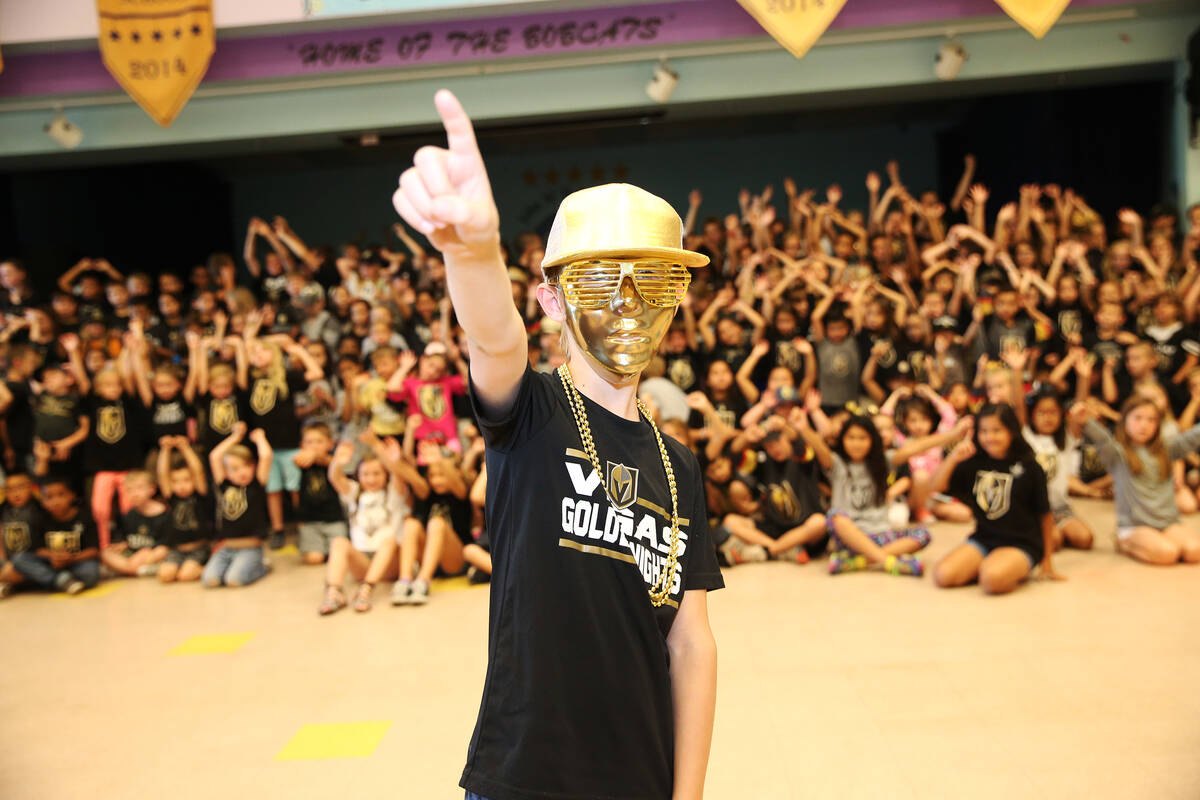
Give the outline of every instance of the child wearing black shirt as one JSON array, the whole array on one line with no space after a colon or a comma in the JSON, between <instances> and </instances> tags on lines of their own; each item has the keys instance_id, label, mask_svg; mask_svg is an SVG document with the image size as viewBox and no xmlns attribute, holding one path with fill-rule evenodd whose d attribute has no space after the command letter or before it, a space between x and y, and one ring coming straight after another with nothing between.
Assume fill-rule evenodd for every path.
<instances>
[{"instance_id":1,"label":"child wearing black shirt","mask_svg":"<svg viewBox=\"0 0 1200 800\"><path fill-rule=\"evenodd\" d=\"M248 357L251 369L249 375L249 424L264 431L276 454L266 487L271 528L270 548L279 550L284 544L284 517L283 490L290 492L293 505L297 504L300 485L300 468L292 461L300 446L300 425L295 406L295 396L308 388L309 383L323 378L323 371L310 354L287 336L278 335L256 340L257 326L250 322L246 333ZM288 368L285 353L294 357L304 366L303 371Z\"/></svg>"},{"instance_id":2,"label":"child wearing black shirt","mask_svg":"<svg viewBox=\"0 0 1200 800\"><path fill-rule=\"evenodd\" d=\"M42 527L34 531L30 548L13 559L14 567L25 579L44 589L75 594L98 584L100 571L99 542L96 526L77 502L77 496L69 482L61 478L54 478L43 485L43 504L47 513Z\"/></svg>"},{"instance_id":3,"label":"child wearing black shirt","mask_svg":"<svg viewBox=\"0 0 1200 800\"><path fill-rule=\"evenodd\" d=\"M989 404L977 416L974 442L967 440L959 444L943 462L925 489L929 494L946 491L972 508L977 527L967 541L948 554L935 568L935 581L943 588L962 586L977 580L988 594L1010 593L1039 566L1044 577L1061 579L1051 564L1055 526L1048 495L1047 478L1022 434L1015 411L1008 405Z\"/></svg>"},{"instance_id":4,"label":"child wearing black shirt","mask_svg":"<svg viewBox=\"0 0 1200 800\"><path fill-rule=\"evenodd\" d=\"M33 454L43 453L41 468L35 470L40 479L55 478L65 479L78 490L83 483L82 444L88 436L90 421L83 409L80 397L73 389L71 373L61 363L45 365L42 371L42 390L32 400L33 434L32 447ZM63 339L73 358L78 358L78 341L68 336Z\"/></svg>"},{"instance_id":5,"label":"child wearing black shirt","mask_svg":"<svg viewBox=\"0 0 1200 800\"><path fill-rule=\"evenodd\" d=\"M246 435L247 424L239 421L230 435L209 454L210 467L216 491L218 549L209 560L203 572L203 582L207 587L248 585L264 576L268 570L263 558L263 539L268 527L265 486L270 474L273 452L262 429L254 429L248 437L257 447L257 462L252 451L240 443Z\"/></svg>"},{"instance_id":6,"label":"child wearing black shirt","mask_svg":"<svg viewBox=\"0 0 1200 800\"><path fill-rule=\"evenodd\" d=\"M471 509L467 497L469 485L458 465L450 459L450 453L434 440L426 440L418 446L418 463L425 462L428 491L424 497L419 497L414 504L412 517L418 524L405 525L401 547L400 574L393 596L393 604L424 605L428 600L430 583L439 567L447 574L457 575L467 567L462 551L465 546L474 542L471 533ZM419 555L421 566L414 579L415 564ZM416 421L410 418L410 425Z\"/></svg>"},{"instance_id":7,"label":"child wearing black shirt","mask_svg":"<svg viewBox=\"0 0 1200 800\"><path fill-rule=\"evenodd\" d=\"M157 575L160 564L168 554L167 539L169 523L166 505L155 498L156 485L150 473L140 470L127 472L124 479L125 493L131 508L121 515L111 533L111 543L101 551L101 562L119 575L145 577Z\"/></svg>"},{"instance_id":8,"label":"child wearing black shirt","mask_svg":"<svg viewBox=\"0 0 1200 800\"><path fill-rule=\"evenodd\" d=\"M303 563L316 565L323 563L329 555L332 541L350 536L344 511L337 492L330 483L327 475L333 449L333 438L328 426L322 423L314 423L305 427L301 437L301 447L292 458L301 475L297 518L299 522L299 547Z\"/></svg>"},{"instance_id":9,"label":"child wearing black shirt","mask_svg":"<svg viewBox=\"0 0 1200 800\"><path fill-rule=\"evenodd\" d=\"M158 478L160 490L167 502L169 519L166 540L169 550L158 571L158 580L164 584L175 581L188 582L198 580L210 555L209 540L212 529L212 506L208 495L205 471L201 462L185 436L170 437L159 439Z\"/></svg>"},{"instance_id":10,"label":"child wearing black shirt","mask_svg":"<svg viewBox=\"0 0 1200 800\"><path fill-rule=\"evenodd\" d=\"M15 557L30 550L32 546L34 533L44 525L44 512L33 496L33 483L29 476L23 473L13 473L8 475L4 485L5 501L0 507L0 599L12 593L14 585L22 582L23 578L12 562Z\"/></svg>"}]
</instances>

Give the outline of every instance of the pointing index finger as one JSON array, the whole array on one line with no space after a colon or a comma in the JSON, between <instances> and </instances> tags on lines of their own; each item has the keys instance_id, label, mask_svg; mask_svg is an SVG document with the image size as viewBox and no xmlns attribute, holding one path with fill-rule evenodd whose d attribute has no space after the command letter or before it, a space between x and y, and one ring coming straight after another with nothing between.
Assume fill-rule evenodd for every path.
<instances>
[{"instance_id":1,"label":"pointing index finger","mask_svg":"<svg viewBox=\"0 0 1200 800\"><path fill-rule=\"evenodd\" d=\"M454 94L444 88L435 94L435 104L447 134L448 148L452 153L463 155L478 155L479 151L471 121Z\"/></svg>"}]
</instances>

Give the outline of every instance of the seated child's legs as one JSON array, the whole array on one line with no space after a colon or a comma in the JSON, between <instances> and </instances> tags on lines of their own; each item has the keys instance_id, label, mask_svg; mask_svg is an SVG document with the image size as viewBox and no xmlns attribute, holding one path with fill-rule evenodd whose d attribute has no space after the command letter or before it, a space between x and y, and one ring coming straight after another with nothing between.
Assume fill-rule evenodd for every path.
<instances>
[{"instance_id":1,"label":"seated child's legs","mask_svg":"<svg viewBox=\"0 0 1200 800\"><path fill-rule=\"evenodd\" d=\"M1200 563L1200 533L1191 528L1179 523L1168 527L1163 533L1166 538L1176 544L1180 549L1180 558L1187 563Z\"/></svg>"},{"instance_id":2,"label":"seated child's legs","mask_svg":"<svg viewBox=\"0 0 1200 800\"><path fill-rule=\"evenodd\" d=\"M88 559L83 561L77 562L69 567L68 570L75 579L81 581L89 589L94 587L99 583L100 571L100 563L98 559Z\"/></svg>"},{"instance_id":3,"label":"seated child's legs","mask_svg":"<svg viewBox=\"0 0 1200 800\"><path fill-rule=\"evenodd\" d=\"M1071 516L1062 520L1056 527L1056 534L1069 546L1083 550L1088 550L1092 548L1094 541L1094 534L1088 525L1079 518Z\"/></svg>"},{"instance_id":4,"label":"seated child's legs","mask_svg":"<svg viewBox=\"0 0 1200 800\"><path fill-rule=\"evenodd\" d=\"M931 540L931 535L924 525L898 530L890 530L882 534L875 535L871 537L888 555L903 555L917 552L928 546Z\"/></svg>"},{"instance_id":5,"label":"seated child's legs","mask_svg":"<svg viewBox=\"0 0 1200 800\"><path fill-rule=\"evenodd\" d=\"M162 583L168 583L173 582L177 579L180 568L180 565L171 561L164 561L159 567L157 574L158 580Z\"/></svg>"},{"instance_id":6,"label":"seated child's legs","mask_svg":"<svg viewBox=\"0 0 1200 800\"><path fill-rule=\"evenodd\" d=\"M936 566L934 570L934 580L939 587L948 588L963 586L972 582L977 578L981 564L984 558L984 551L969 541L958 546L944 557Z\"/></svg>"},{"instance_id":7,"label":"seated child's legs","mask_svg":"<svg viewBox=\"0 0 1200 800\"><path fill-rule=\"evenodd\" d=\"M91 504L93 518L97 526L101 549L107 548L110 542L110 525L112 514L112 503L114 496L120 491L123 495L124 472L101 471L95 474L92 479Z\"/></svg>"},{"instance_id":8,"label":"seated child's legs","mask_svg":"<svg viewBox=\"0 0 1200 800\"><path fill-rule=\"evenodd\" d=\"M119 575L130 576L137 576L137 567L128 551L112 548L103 548L100 553L100 558L104 565Z\"/></svg>"},{"instance_id":9,"label":"seated child's legs","mask_svg":"<svg viewBox=\"0 0 1200 800\"><path fill-rule=\"evenodd\" d=\"M463 557L466 562L480 570L490 575L492 572L492 564L490 553L485 550L477 544L470 544L463 547Z\"/></svg>"},{"instance_id":10,"label":"seated child's legs","mask_svg":"<svg viewBox=\"0 0 1200 800\"><path fill-rule=\"evenodd\" d=\"M970 522L973 518L973 512L964 504L956 500L946 502L935 500L932 505L932 511L937 518L945 521L963 523Z\"/></svg>"},{"instance_id":11,"label":"seated child's legs","mask_svg":"<svg viewBox=\"0 0 1200 800\"><path fill-rule=\"evenodd\" d=\"M1024 551L1015 547L999 547L992 550L983 560L979 568L979 582L984 591L990 594L1002 594L1011 592L1029 576L1034 566L1029 555Z\"/></svg>"},{"instance_id":12,"label":"seated child's legs","mask_svg":"<svg viewBox=\"0 0 1200 800\"><path fill-rule=\"evenodd\" d=\"M202 573L202 579L205 586L212 588L220 586L224 583L226 573L232 561L233 553L229 548L222 548L211 556Z\"/></svg>"},{"instance_id":13,"label":"seated child's legs","mask_svg":"<svg viewBox=\"0 0 1200 800\"><path fill-rule=\"evenodd\" d=\"M177 580L181 582L192 582L200 579L204 566L204 562L196 560L186 560L179 568Z\"/></svg>"},{"instance_id":14,"label":"seated child's legs","mask_svg":"<svg viewBox=\"0 0 1200 800\"><path fill-rule=\"evenodd\" d=\"M261 546L235 549L232 554L230 564L225 573L225 584L231 587L246 586L263 577L267 572L263 557L263 551Z\"/></svg>"},{"instance_id":15,"label":"seated child's legs","mask_svg":"<svg viewBox=\"0 0 1200 800\"><path fill-rule=\"evenodd\" d=\"M30 550L13 556L12 565L26 580L43 589L52 590L56 588L56 579L59 571L54 568L48 560L37 555Z\"/></svg>"},{"instance_id":16,"label":"seated child's legs","mask_svg":"<svg viewBox=\"0 0 1200 800\"><path fill-rule=\"evenodd\" d=\"M13 584L22 582L23 577L11 561L9 561L0 566L0 582Z\"/></svg>"},{"instance_id":17,"label":"seated child's legs","mask_svg":"<svg viewBox=\"0 0 1200 800\"><path fill-rule=\"evenodd\" d=\"M330 552L331 544L335 539L348 537L348 528L346 522L301 522L298 527L298 544L304 563L311 564L319 564L325 561Z\"/></svg>"},{"instance_id":18,"label":"seated child's legs","mask_svg":"<svg viewBox=\"0 0 1200 800\"><path fill-rule=\"evenodd\" d=\"M1163 532L1147 526L1136 526L1129 528L1118 528L1118 549L1126 553L1137 560L1156 565L1169 565L1177 563L1182 555L1182 549L1179 544L1163 534Z\"/></svg>"}]
</instances>

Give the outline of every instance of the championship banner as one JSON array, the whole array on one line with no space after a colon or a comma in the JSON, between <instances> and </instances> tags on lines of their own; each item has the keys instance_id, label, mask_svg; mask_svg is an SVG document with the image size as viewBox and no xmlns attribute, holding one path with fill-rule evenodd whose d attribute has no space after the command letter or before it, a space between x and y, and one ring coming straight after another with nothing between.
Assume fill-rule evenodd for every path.
<instances>
[{"instance_id":1,"label":"championship banner","mask_svg":"<svg viewBox=\"0 0 1200 800\"><path fill-rule=\"evenodd\" d=\"M838 15L847 0L738 0L739 4L779 43L799 59L810 49Z\"/></svg>"},{"instance_id":2,"label":"championship banner","mask_svg":"<svg viewBox=\"0 0 1200 800\"><path fill-rule=\"evenodd\" d=\"M108 71L147 114L163 127L169 126L182 109L205 74L214 50L215 34L210 0L97 0L99 19L99 43L103 62Z\"/></svg>"},{"instance_id":3,"label":"championship banner","mask_svg":"<svg viewBox=\"0 0 1200 800\"><path fill-rule=\"evenodd\" d=\"M1008 15L1022 26L1036 38L1041 39L1055 23L1071 0L995 0Z\"/></svg>"}]
</instances>

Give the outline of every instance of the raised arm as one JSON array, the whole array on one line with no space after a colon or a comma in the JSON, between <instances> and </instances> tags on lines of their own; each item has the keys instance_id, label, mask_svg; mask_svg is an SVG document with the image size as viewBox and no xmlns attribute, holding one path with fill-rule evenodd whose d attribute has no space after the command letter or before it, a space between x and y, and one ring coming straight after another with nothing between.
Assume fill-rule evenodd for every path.
<instances>
[{"instance_id":1,"label":"raised arm","mask_svg":"<svg viewBox=\"0 0 1200 800\"><path fill-rule=\"evenodd\" d=\"M424 234L445 257L447 286L459 320L470 342L471 376L480 400L494 414L509 410L529 358L525 329L513 303L496 303L495 298L511 296L511 287L500 250L498 213L470 119L452 93L442 90L434 98L448 137L448 149L426 146L416 152L413 166L404 172L393 200L397 212L414 228ZM544 284L538 287L539 298L553 316L562 317L564 310L554 287Z\"/></svg>"},{"instance_id":2,"label":"raised arm","mask_svg":"<svg viewBox=\"0 0 1200 800\"><path fill-rule=\"evenodd\" d=\"M175 436L164 436L159 438L159 449L156 466L157 478L159 489L163 497L168 499L172 496L170 476L171 469L170 465L172 452L175 441Z\"/></svg>"},{"instance_id":3,"label":"raised arm","mask_svg":"<svg viewBox=\"0 0 1200 800\"><path fill-rule=\"evenodd\" d=\"M243 251L243 258L247 268L252 277L258 279L261 274L261 265L255 253L255 240L261 225L266 225L261 219L254 217L249 221Z\"/></svg>"},{"instance_id":4,"label":"raised arm","mask_svg":"<svg viewBox=\"0 0 1200 800\"><path fill-rule=\"evenodd\" d=\"M966 196L974 176L976 165L975 155L967 154L964 158L964 171L958 183L950 203L951 210L958 211L962 206L962 201Z\"/></svg>"},{"instance_id":5,"label":"raised arm","mask_svg":"<svg viewBox=\"0 0 1200 800\"><path fill-rule=\"evenodd\" d=\"M209 462L214 484L222 484L226 477L223 464L223 459L228 450L241 442L247 432L247 424L243 421L238 421L234 426L229 436L216 445L209 454Z\"/></svg>"},{"instance_id":6,"label":"raised arm","mask_svg":"<svg viewBox=\"0 0 1200 800\"><path fill-rule=\"evenodd\" d=\"M808 414L800 407L795 407L789 417L807 445L812 448L819 464L827 471L833 467L833 454L823 437L817 433L809 423Z\"/></svg>"},{"instance_id":7,"label":"raised arm","mask_svg":"<svg viewBox=\"0 0 1200 800\"><path fill-rule=\"evenodd\" d=\"M256 446L257 456L256 479L265 486L269 482L274 452L268 441L264 431L257 427L250 433L249 438Z\"/></svg>"}]
</instances>

